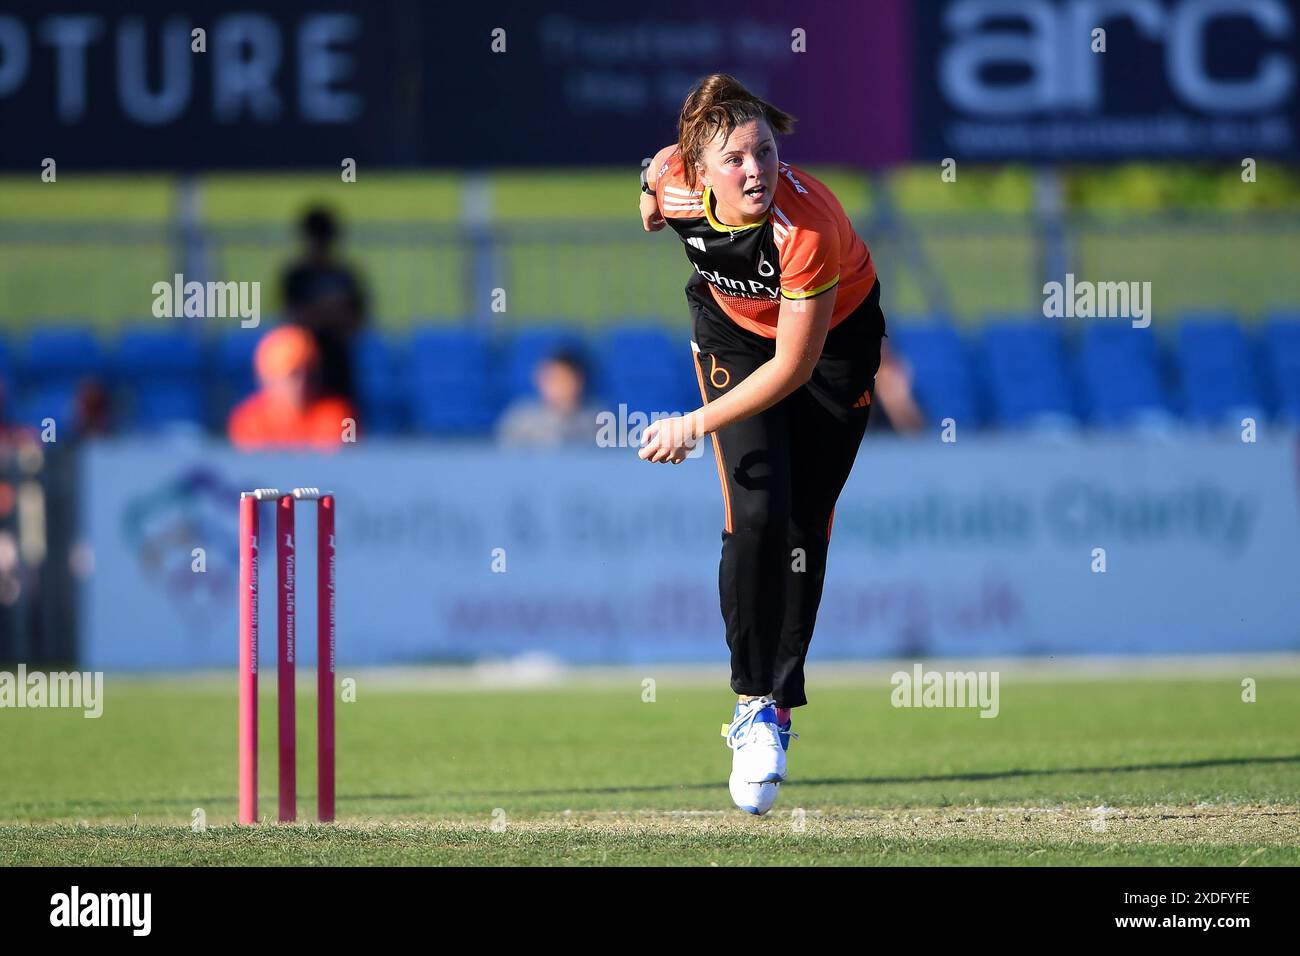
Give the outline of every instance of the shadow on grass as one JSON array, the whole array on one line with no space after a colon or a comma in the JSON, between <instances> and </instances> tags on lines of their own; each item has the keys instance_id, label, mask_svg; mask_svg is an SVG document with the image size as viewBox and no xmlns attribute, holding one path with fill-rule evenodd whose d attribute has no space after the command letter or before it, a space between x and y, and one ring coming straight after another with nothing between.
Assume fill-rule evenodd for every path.
<instances>
[{"instance_id":1,"label":"shadow on grass","mask_svg":"<svg viewBox=\"0 0 1300 956\"><path fill-rule=\"evenodd\" d=\"M791 782L802 786L829 786L942 783L991 781L1079 774L1125 773L1170 770L1191 770L1234 766L1291 764L1300 763L1300 755L1287 756L1223 758L1116 766L1072 767L1041 769L1016 769L1000 771L889 777L792 778ZM644 786L518 790L473 791L437 795L441 797L486 796L542 796L572 794L650 793L717 789L722 783L712 781L707 783L664 784Z\"/></svg>"},{"instance_id":2,"label":"shadow on grass","mask_svg":"<svg viewBox=\"0 0 1300 956\"><path fill-rule=\"evenodd\" d=\"M1252 765L1279 765L1300 763L1300 755L1223 758L1115 766L1071 767L1039 769L1012 769L999 771L907 776L818 778L795 778L791 781L801 787L976 782L1036 778L1067 775L1191 770ZM707 782L608 787L588 787L500 790L476 790L417 794L340 792L337 796L340 804L363 802L399 802L509 796L521 797L714 791L726 784L717 780ZM127 816L153 810L178 812L176 798L124 799L74 800L41 807L42 811L58 816L103 813L116 813ZM193 797L182 803L226 813L238 803L234 795ZM306 822L315 811L314 795L306 795L300 808L300 819Z\"/></svg>"}]
</instances>

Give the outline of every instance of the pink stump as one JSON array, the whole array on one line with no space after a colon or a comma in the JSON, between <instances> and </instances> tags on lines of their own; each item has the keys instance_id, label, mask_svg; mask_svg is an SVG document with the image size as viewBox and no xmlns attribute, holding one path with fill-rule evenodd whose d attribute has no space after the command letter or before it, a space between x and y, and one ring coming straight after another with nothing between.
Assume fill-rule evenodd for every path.
<instances>
[{"instance_id":1,"label":"pink stump","mask_svg":"<svg viewBox=\"0 0 1300 956\"><path fill-rule=\"evenodd\" d=\"M296 706L295 683L296 629L296 566L294 514L295 500L290 494L278 499L276 528L278 572L278 645L277 668L278 696L279 802L279 818L282 823L296 820Z\"/></svg>"},{"instance_id":2,"label":"pink stump","mask_svg":"<svg viewBox=\"0 0 1300 956\"><path fill-rule=\"evenodd\" d=\"M334 688L336 628L335 609L336 579L335 544L335 502L333 496L325 495L319 499L317 507L318 534L317 557L317 672L318 722L318 815L320 822L333 821L335 814L335 711Z\"/></svg>"},{"instance_id":3,"label":"pink stump","mask_svg":"<svg viewBox=\"0 0 1300 956\"><path fill-rule=\"evenodd\" d=\"M240 628L239 677L239 822L246 825L257 821L257 746L258 586L258 503L255 497L246 494L240 500L239 584L240 588L239 606Z\"/></svg>"}]
</instances>

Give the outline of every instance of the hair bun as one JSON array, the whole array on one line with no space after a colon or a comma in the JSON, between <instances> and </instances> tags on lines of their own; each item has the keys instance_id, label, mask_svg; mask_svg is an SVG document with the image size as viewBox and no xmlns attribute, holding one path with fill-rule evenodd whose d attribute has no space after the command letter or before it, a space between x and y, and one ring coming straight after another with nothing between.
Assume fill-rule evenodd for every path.
<instances>
[{"instance_id":1,"label":"hair bun","mask_svg":"<svg viewBox=\"0 0 1300 956\"><path fill-rule=\"evenodd\" d=\"M704 149L719 133L728 136L740 125L758 119L764 119L775 134L785 135L792 132L796 121L794 117L754 95L731 74L715 73L704 77L694 85L683 103L678 122L678 143L688 187L694 188L696 171Z\"/></svg>"}]
</instances>

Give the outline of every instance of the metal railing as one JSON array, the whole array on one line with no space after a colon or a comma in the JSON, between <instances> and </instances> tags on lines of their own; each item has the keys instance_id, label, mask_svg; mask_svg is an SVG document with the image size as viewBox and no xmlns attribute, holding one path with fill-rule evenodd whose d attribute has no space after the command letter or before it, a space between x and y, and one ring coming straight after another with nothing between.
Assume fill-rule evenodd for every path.
<instances>
[{"instance_id":1,"label":"metal railing","mask_svg":"<svg viewBox=\"0 0 1300 956\"><path fill-rule=\"evenodd\" d=\"M1032 313L1041 310L1043 283L1063 270L1094 281L1151 281L1159 319L1194 309L1224 309L1251 319L1272 308L1300 306L1300 271L1293 267L1300 241L1300 215L1252 212L1118 217L1070 215L1062 217L965 215L893 216L878 213L857 222L882 275L887 311L894 316L945 314L965 324L995 313ZM541 320L559 320L596 328L631 316L683 326L687 320L681 288L691 273L673 235L645 235L633 215L626 220L497 223L486 225L361 223L351 226L343 253L366 287L374 324L397 330L421 322L480 321L509 326ZM108 330L127 322L152 322L153 284L181 272L187 280L254 281L262 283L262 311L269 316L279 311L281 274L297 253L289 227L211 226L191 232L171 224L68 223L0 225L0 326L10 330L75 319Z\"/></svg>"}]
</instances>

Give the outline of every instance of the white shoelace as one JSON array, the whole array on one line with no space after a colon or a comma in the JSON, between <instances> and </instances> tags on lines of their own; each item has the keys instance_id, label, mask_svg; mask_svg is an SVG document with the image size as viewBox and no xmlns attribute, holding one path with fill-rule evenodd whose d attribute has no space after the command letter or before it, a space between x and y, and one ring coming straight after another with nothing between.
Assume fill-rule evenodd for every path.
<instances>
[{"instance_id":1,"label":"white shoelace","mask_svg":"<svg viewBox=\"0 0 1300 956\"><path fill-rule=\"evenodd\" d=\"M728 747L734 750L746 743L750 733L753 729L756 718L761 711L771 705L771 701L763 701L760 707L759 701L755 701L752 705L745 707L740 714L735 717L729 726L726 733L726 742ZM780 747L779 737L775 737L774 742ZM775 732L776 725L772 725Z\"/></svg>"}]
</instances>

